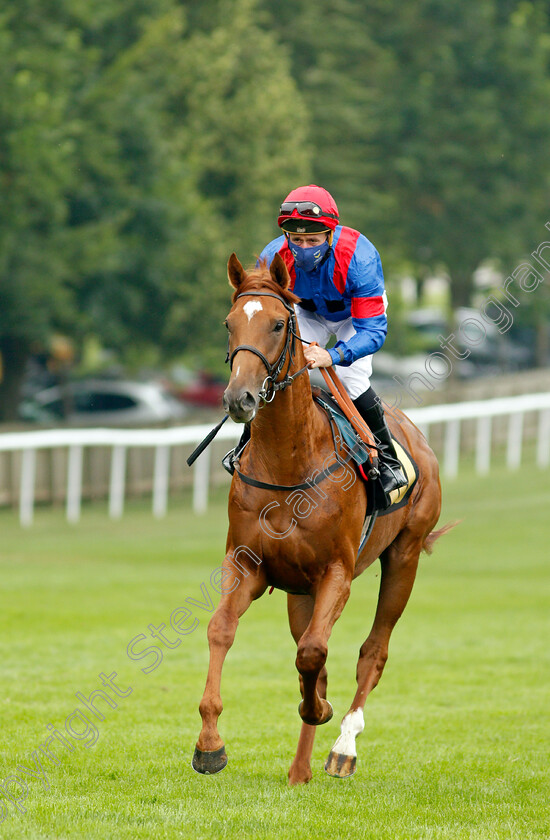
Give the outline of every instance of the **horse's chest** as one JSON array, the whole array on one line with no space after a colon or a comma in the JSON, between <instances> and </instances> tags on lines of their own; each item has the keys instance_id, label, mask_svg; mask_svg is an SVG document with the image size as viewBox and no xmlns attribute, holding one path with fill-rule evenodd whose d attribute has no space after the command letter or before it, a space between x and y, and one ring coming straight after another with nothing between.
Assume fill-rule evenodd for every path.
<instances>
[{"instance_id":1,"label":"horse's chest","mask_svg":"<svg viewBox=\"0 0 550 840\"><path fill-rule=\"evenodd\" d=\"M255 511L245 505L246 498L240 498L240 516L230 518L229 546L247 546L259 559L268 584L289 592L310 592L318 580L323 577L329 565L339 562L352 567L355 560L352 544L355 531L358 541L361 524L357 512L360 506L352 503L357 501L350 490L344 500L337 493L338 488L327 482L324 498L319 499L319 493L296 491L286 494L281 494L276 498L266 494L266 502L258 509L257 501Z\"/></svg>"},{"instance_id":2,"label":"horse's chest","mask_svg":"<svg viewBox=\"0 0 550 840\"><path fill-rule=\"evenodd\" d=\"M283 539L267 538L264 532L257 545L268 584L288 592L297 593L309 592L320 578L324 576L327 566L339 559L332 537L327 534L309 531L305 535L302 528L296 527L293 532Z\"/></svg>"}]
</instances>

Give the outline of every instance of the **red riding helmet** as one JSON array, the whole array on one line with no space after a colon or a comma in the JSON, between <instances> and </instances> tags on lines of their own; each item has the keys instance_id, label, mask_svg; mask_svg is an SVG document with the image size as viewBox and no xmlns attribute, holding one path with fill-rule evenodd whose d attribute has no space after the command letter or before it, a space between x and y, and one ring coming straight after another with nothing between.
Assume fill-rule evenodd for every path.
<instances>
[{"instance_id":1,"label":"red riding helmet","mask_svg":"<svg viewBox=\"0 0 550 840\"><path fill-rule=\"evenodd\" d=\"M281 204L278 220L278 224L285 232L298 233L318 233L335 229L338 224L338 209L335 201L327 190L314 184L293 189Z\"/></svg>"}]
</instances>

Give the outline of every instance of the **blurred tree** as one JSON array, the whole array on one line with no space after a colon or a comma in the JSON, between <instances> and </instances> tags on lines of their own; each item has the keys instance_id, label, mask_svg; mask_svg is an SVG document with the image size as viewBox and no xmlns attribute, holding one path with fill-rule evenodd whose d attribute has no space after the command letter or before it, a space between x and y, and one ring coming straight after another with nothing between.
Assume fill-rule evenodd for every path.
<instances>
[{"instance_id":1,"label":"blurred tree","mask_svg":"<svg viewBox=\"0 0 550 840\"><path fill-rule=\"evenodd\" d=\"M382 129L379 100L383 105L388 78L388 58L383 48L378 45L368 23L369 8L357 0L335 0L329 4L302 4L286 0L263 0L263 9L270 12L270 26L275 28L282 43L290 49L293 71L311 116L307 142L313 156L313 179L330 190L338 202L342 222L358 227L378 245L384 231L384 220L392 217L396 200L381 182L386 156L384 149L374 148L373 141Z\"/></svg>"},{"instance_id":2,"label":"blurred tree","mask_svg":"<svg viewBox=\"0 0 550 840\"><path fill-rule=\"evenodd\" d=\"M310 142L316 149L314 177L335 193L345 220L363 230L380 248L386 266L397 267L406 259L421 273L445 265L452 279L453 305L469 304L472 287L472 272L489 255L511 264L532 245L545 218L549 188L550 100L548 3L542 2L483 0L413 0L405 5L394 0L334 0L330 6L263 0L282 41L291 47L296 76L312 115Z\"/></svg>"},{"instance_id":3,"label":"blurred tree","mask_svg":"<svg viewBox=\"0 0 550 840\"><path fill-rule=\"evenodd\" d=\"M307 171L307 154L288 154L301 143L303 124L288 128L290 113L303 107L273 38L256 27L253 0L217 3L209 32L192 33L185 29L184 9L174 0L100 0L91 7L79 0L23 0L0 15L0 121L0 176L6 197L0 210L0 351L4 365L0 389L0 419L14 418L24 365L31 351L57 329L79 341L93 333L123 354L131 346L133 358L152 346L160 355L209 344L223 358L224 332L218 327L228 301L224 262L234 248L249 262L267 230L269 214L289 180Z\"/></svg>"},{"instance_id":4,"label":"blurred tree","mask_svg":"<svg viewBox=\"0 0 550 840\"><path fill-rule=\"evenodd\" d=\"M225 265L232 250L236 251L244 264L253 263L266 242L278 234L276 215L281 199L296 182L308 178L310 154L305 141L308 117L301 97L291 76L288 55L277 43L272 34L261 29L257 21L257 0L219 0L200 7L201 26L190 35L173 68L174 88L171 105L176 125L176 141L180 156L189 168L197 193L209 207L208 217L199 213L189 227L181 257L187 257L188 269L182 272L177 305L171 310L167 333L172 346L181 345L181 333L186 333L188 346L196 346L198 354L215 368L222 364L219 324L227 310L229 298Z\"/></svg>"},{"instance_id":5,"label":"blurred tree","mask_svg":"<svg viewBox=\"0 0 550 840\"><path fill-rule=\"evenodd\" d=\"M23 0L0 18L1 52L4 58L0 75L0 109L3 126L0 171L6 197L0 212L0 349L3 361L3 377L0 386L0 419L15 418L19 389L27 358L33 349L45 344L54 328L78 338L89 329L124 341L135 335L137 323L154 324L162 281L157 272L161 240L155 248L151 228L160 224L165 208L155 205L155 175L164 150L159 144L162 97L153 95L143 76L144 97L135 99L136 77L129 72L127 82L117 71L132 42L141 43L151 27L142 17L146 2L99 3L92 9L71 0L57 3ZM105 290L112 280L103 308L85 294L88 286ZM123 286L130 270L138 263L141 270L133 290ZM154 313L147 322L142 313L149 307ZM146 242L139 237L140 222ZM168 7L168 2L160 2L156 8Z\"/></svg>"},{"instance_id":6,"label":"blurred tree","mask_svg":"<svg viewBox=\"0 0 550 840\"><path fill-rule=\"evenodd\" d=\"M67 209L64 194L74 183L75 170L73 137L75 126L70 110L71 89L81 72L78 61L85 62L78 34L54 20L45 20L36 3L23 2L3 9L0 15L0 176L2 187L2 201L0 205L0 350L3 362L3 374L0 386L0 417L13 418L20 381L33 342L45 340L55 312L60 318L72 316L71 297L65 284L72 273L64 255ZM39 27L42 31L40 38L36 38Z\"/></svg>"}]
</instances>

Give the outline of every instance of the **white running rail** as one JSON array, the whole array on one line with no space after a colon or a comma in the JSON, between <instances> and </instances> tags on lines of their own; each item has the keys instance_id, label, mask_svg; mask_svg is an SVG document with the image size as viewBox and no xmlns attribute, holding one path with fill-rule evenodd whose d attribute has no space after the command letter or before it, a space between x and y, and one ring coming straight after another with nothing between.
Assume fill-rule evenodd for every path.
<instances>
[{"instance_id":1,"label":"white running rail","mask_svg":"<svg viewBox=\"0 0 550 840\"><path fill-rule=\"evenodd\" d=\"M185 446L190 449L197 445L210 430L209 424L170 428L131 430L109 429L58 429L0 434L0 452L18 451L22 453L19 498L19 518L23 527L32 524L35 499L36 454L39 449L67 448L68 452L66 495L66 515L69 522L77 522L80 517L82 489L83 448L111 447L109 499L109 514L112 519L121 517L124 509L126 462L127 449L134 447L149 447L155 450L152 501L153 515L163 517L167 511L169 488L170 451L172 447ZM550 465L550 392L521 396L408 409L407 414L428 438L432 425L444 424L443 474L451 479L457 475L461 448L461 421L476 420L475 466L478 473L483 474L490 470L492 419L501 416L508 416L507 454L506 459L509 469L517 469L521 464L524 416L532 411L538 414L536 462L540 469ZM197 514L207 511L210 476L210 451L208 447L195 462L193 481L193 509ZM217 440L236 441L243 428L229 420L218 433Z\"/></svg>"}]
</instances>

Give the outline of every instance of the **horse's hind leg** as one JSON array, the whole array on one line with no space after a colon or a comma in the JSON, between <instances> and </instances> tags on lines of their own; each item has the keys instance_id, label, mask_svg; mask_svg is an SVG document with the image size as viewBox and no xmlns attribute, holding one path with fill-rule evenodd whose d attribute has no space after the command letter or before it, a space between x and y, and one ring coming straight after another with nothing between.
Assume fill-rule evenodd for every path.
<instances>
[{"instance_id":1,"label":"horse's hind leg","mask_svg":"<svg viewBox=\"0 0 550 840\"><path fill-rule=\"evenodd\" d=\"M412 538L404 531L380 556L382 572L378 603L375 618L371 632L361 648L357 668L357 692L348 712L342 720L341 733L332 748L324 768L330 775L342 778L354 774L356 765L356 755L355 740L364 728L363 708L369 694L378 684L387 659L389 642L392 631L407 604L415 579L422 542L422 538Z\"/></svg>"},{"instance_id":2,"label":"horse's hind leg","mask_svg":"<svg viewBox=\"0 0 550 840\"><path fill-rule=\"evenodd\" d=\"M192 764L196 771L205 774L212 774L221 771L227 765L227 757L224 744L218 732L217 722L223 708L220 691L222 667L228 651L233 643L239 619L244 613L252 601L259 597L266 589L265 576L261 568L252 571L246 576L239 572L232 575L232 578L240 581L233 591L223 595L208 625L208 638L210 654L209 668L204 693L199 706L202 722L202 728L197 742ZM232 573L236 571L231 567Z\"/></svg>"},{"instance_id":3,"label":"horse's hind leg","mask_svg":"<svg viewBox=\"0 0 550 840\"><path fill-rule=\"evenodd\" d=\"M312 777L310 761L316 732L315 726L302 722L300 734L296 753L289 770L289 784L294 785L308 783ZM290 628L295 642L298 643L309 623L313 614L314 600L312 596L306 595L288 595L287 602ZM327 686L327 671L324 665L317 679L317 689L320 697L326 700ZM303 698L303 681L300 674L300 688Z\"/></svg>"}]
</instances>

